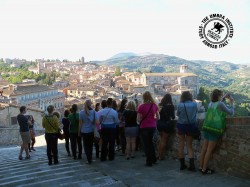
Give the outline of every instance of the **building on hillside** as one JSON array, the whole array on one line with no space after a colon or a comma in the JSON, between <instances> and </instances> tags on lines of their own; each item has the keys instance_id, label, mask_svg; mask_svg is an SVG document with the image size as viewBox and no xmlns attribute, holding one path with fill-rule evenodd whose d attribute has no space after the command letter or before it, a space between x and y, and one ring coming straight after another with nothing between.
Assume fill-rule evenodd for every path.
<instances>
[{"instance_id":1,"label":"building on hillside","mask_svg":"<svg viewBox=\"0 0 250 187\"><path fill-rule=\"evenodd\" d=\"M142 84L145 85L149 85L147 86L153 87L155 92L159 91L160 92L165 90L165 92L177 92L180 94L184 91L190 91L193 95L195 98L197 95L199 90L198 85L198 77L196 74L187 72L187 65L182 65L180 69L180 73L143 73L141 77Z\"/></svg>"},{"instance_id":2,"label":"building on hillside","mask_svg":"<svg viewBox=\"0 0 250 187\"><path fill-rule=\"evenodd\" d=\"M64 103L65 97L64 93L58 92L59 91L55 88L44 85L40 85L32 83L28 84L26 83L24 84L10 84L7 89L6 87L3 91L3 96L8 97L6 98L11 99L11 103L16 105L19 106L23 106L23 105L33 109L38 109L42 111L46 111L48 105L54 105L56 110L61 111L63 111L64 107Z\"/></svg>"}]
</instances>

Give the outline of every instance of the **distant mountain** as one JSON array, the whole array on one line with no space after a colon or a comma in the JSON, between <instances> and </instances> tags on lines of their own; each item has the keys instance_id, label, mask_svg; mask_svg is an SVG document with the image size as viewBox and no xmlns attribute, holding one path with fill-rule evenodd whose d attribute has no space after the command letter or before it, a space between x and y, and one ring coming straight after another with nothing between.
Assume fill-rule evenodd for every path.
<instances>
[{"instance_id":1,"label":"distant mountain","mask_svg":"<svg viewBox=\"0 0 250 187\"><path fill-rule=\"evenodd\" d=\"M137 56L137 54L131 52L128 52L124 53L119 53L115 55L108 59L115 59L126 58L134 56Z\"/></svg>"},{"instance_id":2,"label":"distant mountain","mask_svg":"<svg viewBox=\"0 0 250 187\"><path fill-rule=\"evenodd\" d=\"M239 79L238 75L240 71L246 69L247 66L224 61L214 61L192 60L193 61L183 59L178 57L161 54L148 54L139 56L133 53L120 53L111 58L104 61L100 61L96 62L98 64L113 65L122 67L127 68L131 71L150 72L179 72L180 65L184 64L188 64L188 71L196 74L199 76L200 86L216 87L225 88L231 85ZM245 75L249 78L248 74Z\"/></svg>"}]
</instances>

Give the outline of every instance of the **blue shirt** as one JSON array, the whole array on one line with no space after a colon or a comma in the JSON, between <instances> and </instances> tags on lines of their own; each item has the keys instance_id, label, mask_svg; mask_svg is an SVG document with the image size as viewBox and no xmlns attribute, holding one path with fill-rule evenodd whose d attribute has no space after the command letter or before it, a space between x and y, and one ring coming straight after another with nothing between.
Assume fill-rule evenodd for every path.
<instances>
[{"instance_id":1,"label":"blue shirt","mask_svg":"<svg viewBox=\"0 0 250 187\"><path fill-rule=\"evenodd\" d=\"M86 114L84 110L81 110L79 114L79 119L82 120L81 133L89 133L94 132L95 123L95 119L96 121L98 117L97 116L96 112L93 110L89 110L89 115Z\"/></svg>"},{"instance_id":2,"label":"blue shirt","mask_svg":"<svg viewBox=\"0 0 250 187\"><path fill-rule=\"evenodd\" d=\"M182 124L194 124L196 121L197 105L197 103L195 102L189 101L185 101L187 102L183 102L179 103L178 107L177 108L177 113L178 119L177 123ZM185 110L184 105L185 104L186 109L186 113Z\"/></svg>"},{"instance_id":3,"label":"blue shirt","mask_svg":"<svg viewBox=\"0 0 250 187\"><path fill-rule=\"evenodd\" d=\"M114 109L106 107L106 108L103 109L98 112L99 116L100 124L101 124L101 128L116 128L116 124L119 124L118 113Z\"/></svg>"}]
</instances>

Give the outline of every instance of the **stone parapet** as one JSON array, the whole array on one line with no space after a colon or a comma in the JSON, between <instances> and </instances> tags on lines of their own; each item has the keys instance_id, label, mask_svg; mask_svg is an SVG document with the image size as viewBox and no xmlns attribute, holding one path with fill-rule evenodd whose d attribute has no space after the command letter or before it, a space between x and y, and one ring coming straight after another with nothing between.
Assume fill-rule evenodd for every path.
<instances>
[{"instance_id":1,"label":"stone parapet","mask_svg":"<svg viewBox=\"0 0 250 187\"><path fill-rule=\"evenodd\" d=\"M20 145L21 143L21 137L19 131L19 127L17 127L17 124L16 126L8 127L1 127L0 130L0 146L16 145ZM44 130L40 129L36 129L36 134L37 136L40 135L44 134Z\"/></svg>"},{"instance_id":2,"label":"stone parapet","mask_svg":"<svg viewBox=\"0 0 250 187\"><path fill-rule=\"evenodd\" d=\"M214 168L218 170L218 169L226 172L231 175L244 178L250 178L250 121L250 117L234 117L230 118L227 118L226 121L227 124L225 133L219 141L215 149L211 160L209 164ZM168 156L174 158L178 158L178 140L176 134L171 135L168 143L167 152ZM199 161L203 140L203 132L201 141L194 140L193 143L194 156L197 161L197 168L199 165ZM200 120L198 125L201 130L202 127L202 122L204 121ZM187 150L185 149L186 160L188 160Z\"/></svg>"}]
</instances>

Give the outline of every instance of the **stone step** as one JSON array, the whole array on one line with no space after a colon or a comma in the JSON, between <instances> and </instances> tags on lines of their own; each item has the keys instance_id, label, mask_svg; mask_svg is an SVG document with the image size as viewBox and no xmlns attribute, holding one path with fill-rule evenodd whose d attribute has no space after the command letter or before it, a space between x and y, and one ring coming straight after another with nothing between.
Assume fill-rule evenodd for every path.
<instances>
[{"instance_id":1,"label":"stone step","mask_svg":"<svg viewBox=\"0 0 250 187\"><path fill-rule=\"evenodd\" d=\"M1 149L0 166L0 186L32 186L36 187L43 186L70 186L68 187L77 186L123 186L125 185L120 181L115 179L99 171L94 166L100 164L100 160L96 161L94 159L92 165L83 164L87 161L84 153L83 155L83 159L79 160L75 160L71 157L67 156L64 145L60 145L59 148L59 164L50 166L49 167L46 152L46 147L40 147L36 148L36 151L30 152L31 158L27 160L19 160L18 155L21 147L14 147L6 149Z\"/></svg>"}]
</instances>

